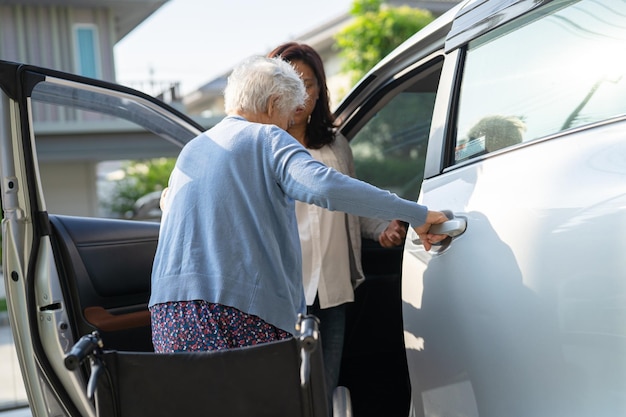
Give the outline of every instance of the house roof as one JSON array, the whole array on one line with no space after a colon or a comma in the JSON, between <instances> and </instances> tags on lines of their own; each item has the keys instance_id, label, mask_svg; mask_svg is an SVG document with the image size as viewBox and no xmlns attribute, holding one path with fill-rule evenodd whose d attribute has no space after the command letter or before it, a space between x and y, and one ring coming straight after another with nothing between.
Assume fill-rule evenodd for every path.
<instances>
[{"instance_id":1,"label":"house roof","mask_svg":"<svg viewBox=\"0 0 626 417\"><path fill-rule=\"evenodd\" d=\"M14 1L6 1L2 3L12 3L19 4L23 6L28 5L62 6L98 8L107 8L113 11L115 20L115 42L119 41L162 6L170 0L45 0L16 0Z\"/></svg>"}]
</instances>

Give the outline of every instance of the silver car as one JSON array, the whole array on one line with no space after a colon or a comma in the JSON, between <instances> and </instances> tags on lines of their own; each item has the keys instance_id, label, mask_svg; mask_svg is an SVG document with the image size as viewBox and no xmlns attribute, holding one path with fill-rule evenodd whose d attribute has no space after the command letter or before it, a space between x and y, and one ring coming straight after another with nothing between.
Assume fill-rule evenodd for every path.
<instances>
[{"instance_id":1,"label":"silver car","mask_svg":"<svg viewBox=\"0 0 626 417\"><path fill-rule=\"evenodd\" d=\"M626 221L626 62L622 52L626 39L626 2L622 0L470 0L460 4L408 40L372 70L336 109L340 132L351 141L358 177L438 210L447 210L450 219L439 231L450 236L427 253L410 230L403 248L385 249L370 241L363 244L366 278L350 308L340 383L346 389L337 404L337 415L375 416L552 417L616 417L626 415L626 242L619 229ZM173 156L203 127L159 101L123 87L44 69L0 61L0 136L3 219L3 268L11 323L33 416L84 416L201 414L215 406L206 399L222 388L200 390L191 399L182 395L147 395L154 380L167 381L168 390L178 390L189 377L199 386L214 383L212 374L247 387L247 395L229 405L256 406L257 415L265 415L256 391L278 387L286 393L280 403L299 415L325 415L326 409L300 407L320 392L289 372L301 370L300 355L284 357L289 369L258 380L251 376L260 361L238 356L226 366L182 364L179 356L168 362L152 354L147 309L151 265L158 234L159 223L73 215L71 201L85 196L72 187L51 193L50 163L62 157L68 139L80 140L82 151L97 160L112 149L125 150L125 158ZM68 124L89 125L82 136L59 137L56 122ZM103 144L102 127L124 139ZM313 354L312 377L320 369ZM235 415L213 409L213 415Z\"/></svg>"},{"instance_id":2,"label":"silver car","mask_svg":"<svg viewBox=\"0 0 626 417\"><path fill-rule=\"evenodd\" d=\"M401 286L404 338L411 390L410 416L622 416L626 414L626 247L622 229L626 224L626 60L621 52L626 42L626 4L623 0L581 1L472 1L462 4L413 37L376 67L344 102L338 112L344 134L351 139L355 155L376 155L383 166L402 166L414 160L414 177L401 184L378 183L402 191L411 189L418 201L432 208L452 211L456 224L449 227L450 237L435 249L426 253L411 233L404 248ZM410 187L420 185L419 194Z\"/></svg>"}]
</instances>

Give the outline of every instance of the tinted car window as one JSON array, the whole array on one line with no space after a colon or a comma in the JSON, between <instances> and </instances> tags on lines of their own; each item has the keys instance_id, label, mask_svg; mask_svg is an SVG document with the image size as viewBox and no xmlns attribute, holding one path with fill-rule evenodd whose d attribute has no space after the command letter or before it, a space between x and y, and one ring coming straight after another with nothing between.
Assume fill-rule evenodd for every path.
<instances>
[{"instance_id":1,"label":"tinted car window","mask_svg":"<svg viewBox=\"0 0 626 417\"><path fill-rule=\"evenodd\" d=\"M95 86L85 87L77 83L50 77L34 86L31 99L34 132L37 143L36 147L43 190L48 211L58 214L105 217L120 217L119 213L110 211L107 206L122 193L112 194L116 181L107 180L108 175L120 170L126 160L146 160L153 158L175 157L184 143L195 135L197 131L161 114L162 110L146 99L132 99L129 93L111 91Z\"/></svg>"},{"instance_id":2,"label":"tinted car window","mask_svg":"<svg viewBox=\"0 0 626 417\"><path fill-rule=\"evenodd\" d=\"M385 98L378 100L379 103L385 103L354 137L351 141L357 177L365 181L396 193L402 197L415 200L418 196L422 180L428 139L441 67L440 63L421 72L407 83L403 81L402 86L392 90Z\"/></svg>"},{"instance_id":3,"label":"tinted car window","mask_svg":"<svg viewBox=\"0 0 626 417\"><path fill-rule=\"evenodd\" d=\"M626 26L622 23L626 12L626 2L618 0L597 1L585 0L564 7L560 2L515 22L486 35L470 44L467 52L459 103L455 163L486 153L620 115L626 113L626 69L622 52L626 39Z\"/></svg>"}]
</instances>

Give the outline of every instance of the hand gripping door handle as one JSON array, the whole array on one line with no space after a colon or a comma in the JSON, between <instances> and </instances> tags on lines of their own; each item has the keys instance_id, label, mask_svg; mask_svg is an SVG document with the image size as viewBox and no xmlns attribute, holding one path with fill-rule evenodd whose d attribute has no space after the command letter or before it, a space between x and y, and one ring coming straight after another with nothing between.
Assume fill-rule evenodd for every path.
<instances>
[{"instance_id":1,"label":"hand gripping door handle","mask_svg":"<svg viewBox=\"0 0 626 417\"><path fill-rule=\"evenodd\" d=\"M432 225L430 229L430 233L435 234L441 234L446 235L451 237L455 237L460 235L465 232L467 226L467 222L465 218L461 217L455 217L454 213L449 210L441 210L446 216L449 220L445 222L440 224Z\"/></svg>"},{"instance_id":2,"label":"hand gripping door handle","mask_svg":"<svg viewBox=\"0 0 626 417\"><path fill-rule=\"evenodd\" d=\"M443 223L439 224L432 225L429 232L433 234L441 234L446 235L453 238L460 235L464 233L467 227L467 222L465 218L461 217L457 217L449 210L441 210L446 216L449 220ZM411 241L416 244L421 244L419 237L416 237Z\"/></svg>"}]
</instances>

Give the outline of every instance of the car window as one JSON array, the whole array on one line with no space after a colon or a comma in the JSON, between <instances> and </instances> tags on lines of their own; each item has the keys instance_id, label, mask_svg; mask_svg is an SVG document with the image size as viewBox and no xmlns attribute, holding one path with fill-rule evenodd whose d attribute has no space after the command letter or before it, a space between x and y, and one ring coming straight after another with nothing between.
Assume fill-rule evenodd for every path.
<instances>
[{"instance_id":1,"label":"car window","mask_svg":"<svg viewBox=\"0 0 626 417\"><path fill-rule=\"evenodd\" d=\"M428 139L431 123L437 87L441 71L441 64L438 63L425 68L417 74L399 84L397 88L389 90L383 98L376 98L376 103L384 103L374 115L352 139L351 144L354 156L356 173L358 178L409 199L415 200L418 196L422 181Z\"/></svg>"},{"instance_id":2,"label":"car window","mask_svg":"<svg viewBox=\"0 0 626 417\"><path fill-rule=\"evenodd\" d=\"M626 113L626 67L622 52L626 39L626 26L622 23L626 12L626 3L622 0L584 0L577 2L556 1L551 6L505 26L470 43L467 51L459 99L455 156L456 163L487 153L584 125L605 120Z\"/></svg>"},{"instance_id":3,"label":"car window","mask_svg":"<svg viewBox=\"0 0 626 417\"><path fill-rule=\"evenodd\" d=\"M87 86L67 80L48 77L33 87L31 102L33 125L42 184L47 209L50 213L96 217L137 218L136 208L145 211L139 204L142 196L153 190L141 183L132 183L133 178L120 177L127 165L144 161L148 165L165 158L174 158L187 140L193 138L198 131L197 127L184 124L179 120L168 117L150 100L133 97L122 91L114 91L96 86Z\"/></svg>"}]
</instances>

